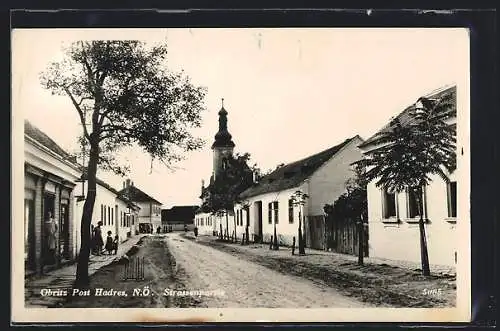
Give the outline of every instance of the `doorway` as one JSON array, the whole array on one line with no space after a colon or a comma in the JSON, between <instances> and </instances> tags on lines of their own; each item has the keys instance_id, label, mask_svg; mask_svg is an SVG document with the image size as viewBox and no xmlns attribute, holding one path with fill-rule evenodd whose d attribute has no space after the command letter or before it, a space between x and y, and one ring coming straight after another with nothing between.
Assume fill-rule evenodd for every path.
<instances>
[{"instance_id":1,"label":"doorway","mask_svg":"<svg viewBox=\"0 0 500 331\"><path fill-rule=\"evenodd\" d=\"M259 242L261 243L263 239L263 232L262 225L263 227L262 221L263 223L262 206L262 201L256 201L254 204L256 213L255 214L255 228L256 230L254 234L254 240L255 242Z\"/></svg>"},{"instance_id":2,"label":"doorway","mask_svg":"<svg viewBox=\"0 0 500 331\"><path fill-rule=\"evenodd\" d=\"M29 273L34 271L36 267L35 262L35 231L34 202L33 198L29 197L24 199L24 216L25 226L24 230L25 238L25 272Z\"/></svg>"},{"instance_id":3,"label":"doorway","mask_svg":"<svg viewBox=\"0 0 500 331\"><path fill-rule=\"evenodd\" d=\"M68 259L70 258L69 253L69 233L70 235L69 226L69 212L68 208L69 204L67 199L61 200L60 213L60 253L63 258Z\"/></svg>"},{"instance_id":4,"label":"doorway","mask_svg":"<svg viewBox=\"0 0 500 331\"><path fill-rule=\"evenodd\" d=\"M55 251L49 249L50 229L50 219L55 217L54 213L55 205L55 195L50 193L45 193L43 199L43 214L44 216L42 220L43 224L42 225L43 230L42 251L42 257L44 265L52 265L56 264L56 260Z\"/></svg>"}]
</instances>

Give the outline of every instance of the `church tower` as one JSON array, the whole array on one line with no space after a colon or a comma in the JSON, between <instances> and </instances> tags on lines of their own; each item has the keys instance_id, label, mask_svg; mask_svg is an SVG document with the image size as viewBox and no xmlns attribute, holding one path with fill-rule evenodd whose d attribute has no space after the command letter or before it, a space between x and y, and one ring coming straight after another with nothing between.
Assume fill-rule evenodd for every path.
<instances>
[{"instance_id":1,"label":"church tower","mask_svg":"<svg viewBox=\"0 0 500 331\"><path fill-rule=\"evenodd\" d=\"M213 155L213 180L215 180L217 175L223 170L224 166L224 162L225 158L232 155L235 144L232 140L232 137L227 128L227 116L228 112L224 108L224 100L222 97L222 106L219 112L219 129L215 136L215 140L212 145Z\"/></svg>"}]
</instances>

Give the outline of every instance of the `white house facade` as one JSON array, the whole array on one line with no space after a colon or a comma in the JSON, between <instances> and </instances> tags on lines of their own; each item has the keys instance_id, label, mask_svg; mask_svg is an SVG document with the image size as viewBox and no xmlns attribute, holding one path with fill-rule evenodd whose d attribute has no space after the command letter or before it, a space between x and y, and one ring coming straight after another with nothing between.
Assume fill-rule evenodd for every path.
<instances>
[{"instance_id":1,"label":"white house facade","mask_svg":"<svg viewBox=\"0 0 500 331\"><path fill-rule=\"evenodd\" d=\"M162 203L144 192L135 186L133 182L128 179L123 183L123 189L117 193L131 201L139 207L138 214L138 220L136 224L134 221L135 232L148 233L156 232L158 228L162 228L161 211Z\"/></svg>"},{"instance_id":2,"label":"white house facade","mask_svg":"<svg viewBox=\"0 0 500 331\"><path fill-rule=\"evenodd\" d=\"M261 178L254 185L243 192L240 196L243 202L235 207L235 213L238 233L244 233L248 222L250 240L268 242L274 234L275 224L278 241L284 245L291 245L294 237L298 237L299 212L303 221L310 217L324 214L324 205L333 203L345 190L346 181L354 175L351 164L362 159L362 151L357 147L363 140L358 136L354 136L331 148L301 160L280 167L268 175ZM303 206L293 205L292 196L297 190L309 196L304 202Z\"/></svg>"},{"instance_id":3,"label":"white house facade","mask_svg":"<svg viewBox=\"0 0 500 331\"><path fill-rule=\"evenodd\" d=\"M81 175L80 168L75 159L59 147L51 138L27 121L25 121L24 131L24 196L25 274L41 274L49 268L57 267L65 262L74 260L77 256L79 247L77 239L79 230L73 222L75 210L75 190L76 182ZM51 226L51 219L55 221L55 226ZM50 241L49 237L55 239Z\"/></svg>"},{"instance_id":4,"label":"white house facade","mask_svg":"<svg viewBox=\"0 0 500 331\"><path fill-rule=\"evenodd\" d=\"M367 185L369 244L369 256L397 260L409 261L419 263L420 261L419 213L416 202L407 192L392 193L376 187L374 180ZM450 183L446 183L443 179L437 176L432 177L431 184L423 188L423 216L427 238L429 260L430 264L454 266L457 258L456 252L457 240L455 228L457 220L457 170L449 175ZM367 155L379 145L377 139L378 133L359 146ZM456 94L456 87L447 87L425 96L431 98L438 98L447 93ZM447 120L450 125L456 125L456 110L450 114ZM398 115L403 118L412 105ZM457 168L458 170L461 161L457 160Z\"/></svg>"}]
</instances>

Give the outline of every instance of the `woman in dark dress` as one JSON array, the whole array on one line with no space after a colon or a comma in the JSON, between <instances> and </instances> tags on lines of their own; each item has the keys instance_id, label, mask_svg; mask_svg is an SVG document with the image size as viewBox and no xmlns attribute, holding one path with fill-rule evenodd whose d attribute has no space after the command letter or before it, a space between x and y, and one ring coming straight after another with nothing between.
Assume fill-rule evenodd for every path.
<instances>
[{"instance_id":1,"label":"woman in dark dress","mask_svg":"<svg viewBox=\"0 0 500 331\"><path fill-rule=\"evenodd\" d=\"M102 221L99 221L97 227L94 228L94 234L96 251L96 255L100 255L103 249L104 244L102 236L102 232L101 227L103 223Z\"/></svg>"}]
</instances>

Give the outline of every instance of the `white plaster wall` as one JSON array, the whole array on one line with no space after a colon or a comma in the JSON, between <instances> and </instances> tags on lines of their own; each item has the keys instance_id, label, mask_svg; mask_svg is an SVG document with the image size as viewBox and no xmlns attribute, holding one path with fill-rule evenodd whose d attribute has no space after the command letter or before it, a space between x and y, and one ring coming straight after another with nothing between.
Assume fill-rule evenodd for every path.
<instances>
[{"instance_id":1,"label":"white plaster wall","mask_svg":"<svg viewBox=\"0 0 500 331\"><path fill-rule=\"evenodd\" d=\"M263 218L262 223L262 232L265 242L269 242L272 235L274 235L274 218L271 224L269 224L268 217L268 204L274 201L278 201L279 215L279 221L276 227L278 238L282 245L291 245L293 236L298 237L298 207L294 207L294 218L293 223L289 223L288 214L288 201L294 192L300 189L307 194L307 183L301 184L301 186L277 192L268 193L248 198L247 200L250 204L250 225L249 229L250 239L252 239L254 234L258 234L256 227L257 221L257 209L254 203L257 201L262 201L262 214ZM240 230L240 233L244 233L245 229L243 225ZM304 209L307 216L307 204ZM238 204L237 209L242 208ZM243 212L244 218L245 216L245 212Z\"/></svg>"},{"instance_id":2,"label":"white plaster wall","mask_svg":"<svg viewBox=\"0 0 500 331\"><path fill-rule=\"evenodd\" d=\"M357 146L362 143L361 138L356 137L334 155L331 159L321 166L309 179L309 192L308 215L324 215L324 204L332 204L339 196L345 192L345 185L347 180L355 175L352 169L352 163L363 158L362 152Z\"/></svg>"},{"instance_id":3,"label":"white plaster wall","mask_svg":"<svg viewBox=\"0 0 500 331\"><path fill-rule=\"evenodd\" d=\"M375 186L373 181L368 186L369 242L369 256L400 260L405 260L420 263L420 252L419 229L417 223L409 223L407 216L407 194L403 193L398 193L398 208L400 223L383 223L382 216L382 197L380 189ZM430 222L426 227L429 260L430 264L436 264L453 266L455 264L456 238L454 219L448 218L448 205L446 184L440 177L434 176L430 185L426 189L426 195L427 217ZM453 174L450 179L454 180Z\"/></svg>"},{"instance_id":4,"label":"white plaster wall","mask_svg":"<svg viewBox=\"0 0 500 331\"><path fill-rule=\"evenodd\" d=\"M198 228L198 233L201 235L212 235L214 230L219 228L217 224L216 226L216 216L212 215L209 213L199 213L195 215L195 224ZM212 220L210 221L212 222L207 224L207 220ZM203 225L201 225L201 219L203 219Z\"/></svg>"},{"instance_id":5,"label":"white plaster wall","mask_svg":"<svg viewBox=\"0 0 500 331\"><path fill-rule=\"evenodd\" d=\"M136 202L137 205L141 208L139 212L139 219L138 223L152 223L154 232L156 232L157 227L162 225L161 222L161 205L159 204L148 202ZM156 213L152 207L152 206L156 206L159 207Z\"/></svg>"}]
</instances>

